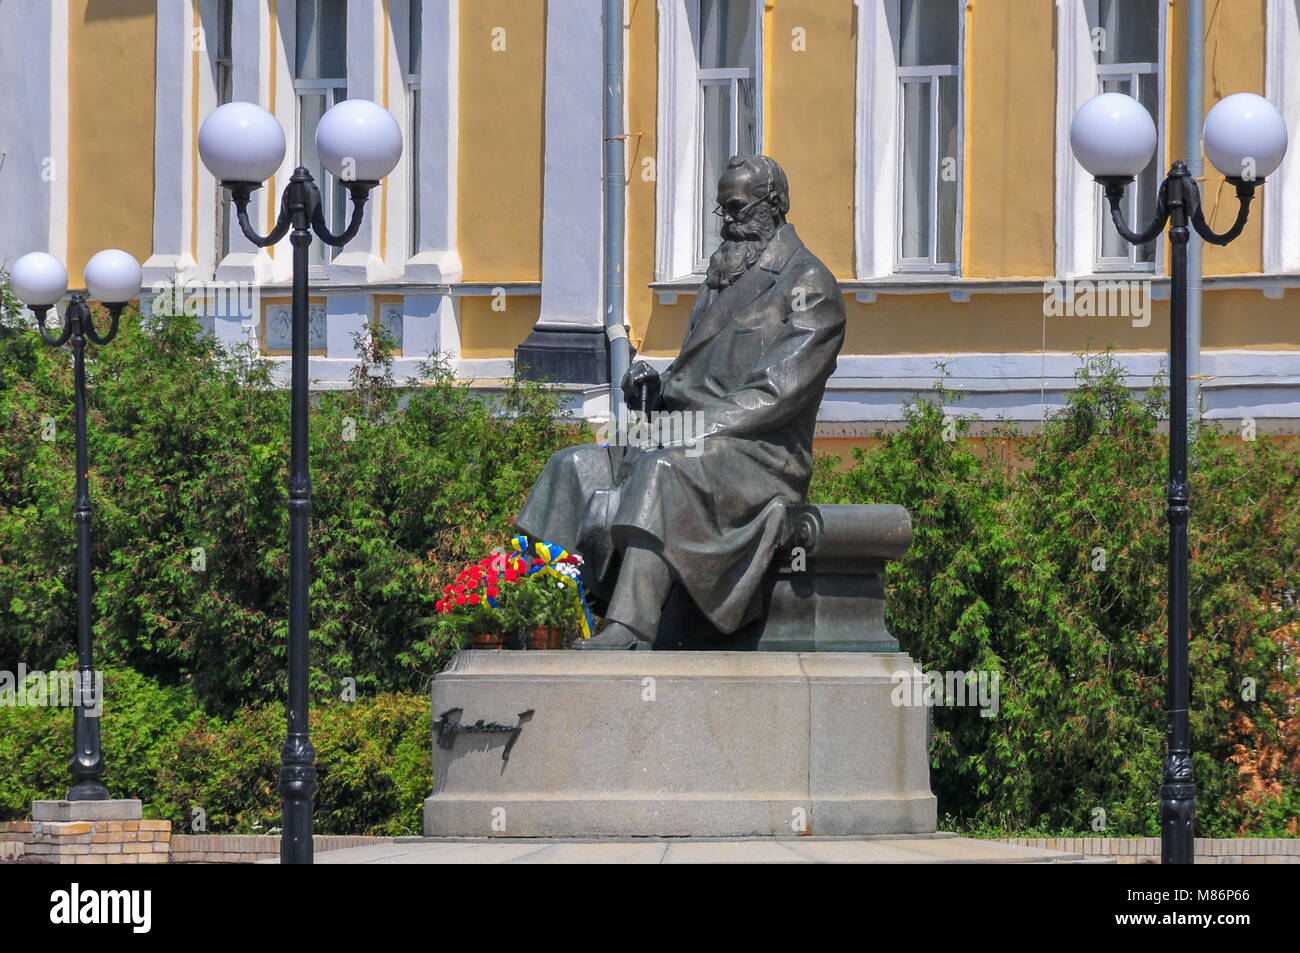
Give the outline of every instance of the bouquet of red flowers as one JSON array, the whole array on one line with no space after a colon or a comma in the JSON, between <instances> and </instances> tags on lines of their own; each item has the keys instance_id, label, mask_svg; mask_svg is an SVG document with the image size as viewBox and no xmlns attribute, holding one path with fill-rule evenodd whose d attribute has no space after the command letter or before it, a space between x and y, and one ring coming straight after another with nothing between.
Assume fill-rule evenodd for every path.
<instances>
[{"instance_id":1,"label":"bouquet of red flowers","mask_svg":"<svg viewBox=\"0 0 1300 953\"><path fill-rule=\"evenodd\" d=\"M499 551L468 566L458 574L454 582L446 585L436 605L437 610L452 628L470 635L495 632L525 633L539 626L560 626L569 634L589 638L594 626L580 577L581 557L549 542L529 542L525 536L515 536L511 542L513 553Z\"/></svg>"}]
</instances>

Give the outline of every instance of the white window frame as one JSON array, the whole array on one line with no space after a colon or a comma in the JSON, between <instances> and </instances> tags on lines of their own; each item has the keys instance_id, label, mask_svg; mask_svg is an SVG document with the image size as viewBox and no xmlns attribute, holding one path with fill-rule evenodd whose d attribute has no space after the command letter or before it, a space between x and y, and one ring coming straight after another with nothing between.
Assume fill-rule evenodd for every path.
<instances>
[{"instance_id":1,"label":"white window frame","mask_svg":"<svg viewBox=\"0 0 1300 953\"><path fill-rule=\"evenodd\" d=\"M1136 100L1141 76L1156 74L1158 111L1156 118L1157 146L1151 161L1156 165L1156 187L1162 179L1165 163L1167 128L1166 88L1167 40L1167 1L1155 0L1158 13L1157 63L1136 62L1112 64L1095 64L1096 76L1095 94L1100 93L1106 81L1125 80L1129 81L1129 94ZM1104 199L1102 187L1094 183L1098 215L1094 252L1097 272L1128 271L1145 271L1164 272L1163 235L1154 240L1154 256L1151 262L1137 262L1138 246L1125 242L1126 256L1102 256L1103 229L1109 221L1109 208ZM1123 213L1130 228L1140 230L1148 223L1149 211L1138 211L1136 189L1131 186L1125 192ZM1099 0L1086 0L1088 24L1099 24Z\"/></svg>"},{"instance_id":2,"label":"white window frame","mask_svg":"<svg viewBox=\"0 0 1300 953\"><path fill-rule=\"evenodd\" d=\"M1127 258L1101 258L1101 215L1105 203L1101 188L1077 162L1070 147L1069 128L1078 107L1100 92L1103 74L1133 75L1135 64L1097 65L1092 49L1092 30L1099 22L1097 0L1057 0L1056 207L1056 275L1065 277L1115 271L1164 273L1165 261L1164 240L1157 238L1154 262L1135 263L1136 247L1130 246ZM1156 117L1157 145L1152 161L1156 163L1162 178L1167 154L1167 69L1169 36L1167 3L1162 0L1157 4L1159 12L1159 62L1156 70L1159 113ZM1127 192L1125 213L1130 227L1138 230L1146 221L1135 221L1133 192Z\"/></svg>"},{"instance_id":3,"label":"white window frame","mask_svg":"<svg viewBox=\"0 0 1300 953\"><path fill-rule=\"evenodd\" d=\"M295 166L302 165L302 106L305 96L325 96L325 110L347 99L347 79L301 80L294 78L294 126L296 131L294 161ZM321 178L317 183L321 198L321 205L327 226L333 232L340 233L346 224L336 220L337 183L332 173L323 167L319 170ZM340 253L341 249L321 243L319 247L326 263ZM348 215L349 203L345 200L342 207L344 216ZM342 91L342 98L337 98L338 91Z\"/></svg>"},{"instance_id":4,"label":"white window frame","mask_svg":"<svg viewBox=\"0 0 1300 953\"><path fill-rule=\"evenodd\" d=\"M739 77L755 79L755 152L762 154L765 148L763 58L765 0L748 0L753 4L755 21L755 69L699 69L696 41L699 25L699 0L658 0L659 44L658 110L656 172L656 281L667 282L701 278L708 262L699 256L703 216L714 200L711 186L702 182L702 90L704 83L729 83L732 89L733 117ZM737 131L733 124L731 141L734 147Z\"/></svg>"},{"instance_id":5,"label":"white window frame","mask_svg":"<svg viewBox=\"0 0 1300 953\"><path fill-rule=\"evenodd\" d=\"M898 151L897 222L903 222L903 176L906 147L902 87L907 83L927 82L929 86L930 110L930 136L929 245L927 258L905 257L903 253L903 228L897 228L897 272L960 274L962 235L964 148L962 121L964 94L960 65L946 66L898 67ZM941 77L956 77L958 97L957 196L953 262L936 262L938 239L938 177L940 171L938 97ZM964 41L964 24L959 29L959 59L961 45Z\"/></svg>"},{"instance_id":6,"label":"white window frame","mask_svg":"<svg viewBox=\"0 0 1300 953\"><path fill-rule=\"evenodd\" d=\"M960 277L963 266L966 99L965 79L966 5L961 5L958 44L960 62L955 66L900 67L899 46L901 19L899 0L854 0L858 12L855 129L855 272L859 281L905 274L927 273ZM903 119L901 91L903 80L954 74L958 88L958 196L956 216L955 262L938 264L929 259L904 259L901 254ZM932 184L932 195L937 193L938 137L933 135L931 146L936 177ZM931 228L931 247L937 243L937 228ZM931 202L931 215L937 219L937 203ZM932 87L932 105L937 91L937 78ZM932 123L937 124L937 111L932 109Z\"/></svg>"},{"instance_id":7,"label":"white window frame","mask_svg":"<svg viewBox=\"0 0 1300 953\"><path fill-rule=\"evenodd\" d=\"M287 64L292 80L294 103L294 132L293 153L295 166L303 164L302 107L304 98L308 96L325 96L325 111L348 98L349 84L347 54L348 45L345 37L345 67L343 76L313 79L300 79L297 75L297 5L306 0L296 0L293 12L293 42L284 44L289 58ZM337 221L335 203L339 191L333 175L327 169L321 168L321 179L317 183L320 192L322 209L328 228L335 233L341 232L347 223ZM341 253L341 249L313 241L313 247L317 247L326 265ZM344 218L349 214L350 202L344 196L342 208ZM347 7L350 12L353 4L365 0L349 0ZM345 34L349 32L350 22L345 22ZM321 264L313 260L312 267L319 268ZM344 20L351 21L351 12Z\"/></svg>"},{"instance_id":8,"label":"white window frame","mask_svg":"<svg viewBox=\"0 0 1300 953\"><path fill-rule=\"evenodd\" d=\"M740 68L701 68L697 70L698 84L696 128L702 130L704 123L704 113L705 87L714 86L727 87L729 94L729 114L731 118L728 141L729 155L740 154L739 135L740 81L749 79L755 82L755 110L759 108L757 93L759 67L754 69ZM696 192L702 199L696 225L696 258L694 272L699 273L707 272L708 262L713 250L703 247L705 234L704 216L710 213L712 202L709 196L717 184L704 181L704 151L700 148L696 171ZM698 0L692 0L696 10L698 23ZM761 66L761 58L755 61Z\"/></svg>"},{"instance_id":9,"label":"white window frame","mask_svg":"<svg viewBox=\"0 0 1300 953\"><path fill-rule=\"evenodd\" d=\"M1300 162L1291 157L1300 144L1300 15L1295 0L1268 0L1266 12L1266 74L1265 95L1282 113L1291 139L1292 149L1273 173L1268 176L1263 191L1263 268L1266 273L1300 272L1300 232L1291 224L1300 219Z\"/></svg>"}]
</instances>

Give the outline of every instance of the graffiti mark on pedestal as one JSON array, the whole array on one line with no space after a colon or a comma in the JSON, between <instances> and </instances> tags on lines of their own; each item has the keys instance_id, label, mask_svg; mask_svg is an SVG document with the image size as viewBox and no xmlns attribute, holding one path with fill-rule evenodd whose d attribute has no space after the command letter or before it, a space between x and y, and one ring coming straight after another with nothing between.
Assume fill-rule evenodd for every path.
<instances>
[{"instance_id":1,"label":"graffiti mark on pedestal","mask_svg":"<svg viewBox=\"0 0 1300 953\"><path fill-rule=\"evenodd\" d=\"M490 734L501 733L510 735L502 752L502 762L508 762L510 752L523 726L535 714L532 709L519 713L517 724L512 726L493 722L485 722L482 718L472 724L461 723L462 708L452 708L437 716L433 722L434 735L440 748L451 751L457 734Z\"/></svg>"}]
</instances>

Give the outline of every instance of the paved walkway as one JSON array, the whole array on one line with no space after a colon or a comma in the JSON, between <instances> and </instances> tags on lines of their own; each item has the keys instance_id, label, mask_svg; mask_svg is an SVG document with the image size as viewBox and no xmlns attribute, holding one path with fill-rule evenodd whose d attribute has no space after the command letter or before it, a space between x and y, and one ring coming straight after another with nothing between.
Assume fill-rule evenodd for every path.
<instances>
[{"instance_id":1,"label":"paved walkway","mask_svg":"<svg viewBox=\"0 0 1300 953\"><path fill-rule=\"evenodd\" d=\"M389 843L316 853L314 862L322 864L631 863L648 864L701 863L1074 863L1114 861L1085 858L1082 854L1012 845L943 834L854 838L641 839L624 841L599 840L401 838Z\"/></svg>"}]
</instances>

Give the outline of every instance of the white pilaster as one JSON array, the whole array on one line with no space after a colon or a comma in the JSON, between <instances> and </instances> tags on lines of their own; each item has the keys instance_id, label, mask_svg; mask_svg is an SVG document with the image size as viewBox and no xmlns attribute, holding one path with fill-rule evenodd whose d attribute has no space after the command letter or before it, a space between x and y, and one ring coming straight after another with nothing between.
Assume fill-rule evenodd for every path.
<instances>
[{"instance_id":1,"label":"white pilaster","mask_svg":"<svg viewBox=\"0 0 1300 953\"><path fill-rule=\"evenodd\" d=\"M1300 147L1300 15L1295 0L1269 0L1266 15L1266 82L1265 95L1282 113L1291 139L1289 152L1277 170L1268 177L1263 188L1263 267L1266 272L1300 271L1300 233L1294 225L1300 218L1300 163L1293 156Z\"/></svg>"},{"instance_id":2,"label":"white pilaster","mask_svg":"<svg viewBox=\"0 0 1300 953\"><path fill-rule=\"evenodd\" d=\"M157 8L155 54L156 65L155 104L153 234L152 254L143 264L145 282L168 280L177 275L190 276L196 272L197 258L192 241L194 224L193 203L193 145L196 132L193 122L193 55L197 45L206 46L207 37L195 32L199 25L194 20L190 3L163 3Z\"/></svg>"},{"instance_id":3,"label":"white pilaster","mask_svg":"<svg viewBox=\"0 0 1300 953\"><path fill-rule=\"evenodd\" d=\"M334 359L357 360L358 356L356 335L364 331L369 323L370 296L364 294L328 295L326 310L327 315L326 338L327 357Z\"/></svg>"},{"instance_id":4,"label":"white pilaster","mask_svg":"<svg viewBox=\"0 0 1300 953\"><path fill-rule=\"evenodd\" d=\"M10 267L15 259L31 251L46 251L66 262L68 221L68 19L66 3L0 3L0 92L5 106L0 111L0 204L6 226L0 230L0 267Z\"/></svg>"},{"instance_id":5,"label":"white pilaster","mask_svg":"<svg viewBox=\"0 0 1300 953\"><path fill-rule=\"evenodd\" d=\"M545 82L545 163L544 174L541 308L537 328L589 328L602 326L603 199L602 195L603 139L603 41L601 4L588 0L549 0L547 7Z\"/></svg>"},{"instance_id":6,"label":"white pilaster","mask_svg":"<svg viewBox=\"0 0 1300 953\"><path fill-rule=\"evenodd\" d=\"M251 224L259 234L267 234L279 208L279 195L293 167L293 100L290 86L285 113L284 76L277 76L276 101L271 98L272 69L282 68L281 57L272 57L270 48L273 25L266 5L261 3L234 3L232 22L232 96L234 101L254 102L274 113L284 129L288 146L285 159L274 176L275 195L271 194L271 181L254 193L248 209ZM216 266L217 279L261 283L272 280L281 272L287 278L290 250L287 238L278 251L281 262L274 262L268 249L259 249L243 236L232 204L229 254ZM284 3L289 9L288 23L293 26L292 3ZM282 11L276 29L276 36L285 19Z\"/></svg>"},{"instance_id":7,"label":"white pilaster","mask_svg":"<svg viewBox=\"0 0 1300 953\"><path fill-rule=\"evenodd\" d=\"M459 326L456 315L455 300L451 295L406 295L403 302L403 333L402 346L404 358L423 359L443 354L453 361L458 360L461 352Z\"/></svg>"},{"instance_id":8,"label":"white pilaster","mask_svg":"<svg viewBox=\"0 0 1300 953\"><path fill-rule=\"evenodd\" d=\"M463 277L463 269L457 246L457 208L459 65L459 0L425 0L422 11L421 101L422 122L413 135L419 137L419 170L420 226L417 247L405 265L406 278L437 283L457 282Z\"/></svg>"}]
</instances>

